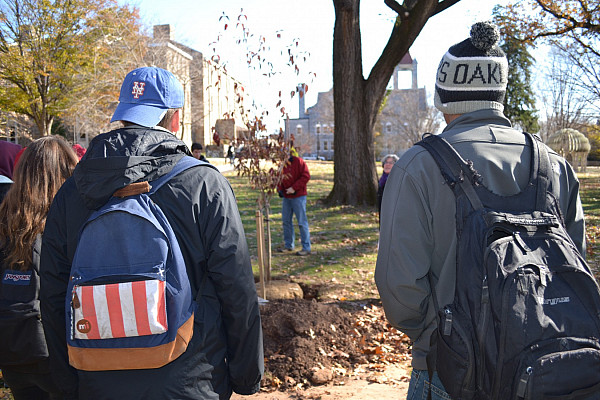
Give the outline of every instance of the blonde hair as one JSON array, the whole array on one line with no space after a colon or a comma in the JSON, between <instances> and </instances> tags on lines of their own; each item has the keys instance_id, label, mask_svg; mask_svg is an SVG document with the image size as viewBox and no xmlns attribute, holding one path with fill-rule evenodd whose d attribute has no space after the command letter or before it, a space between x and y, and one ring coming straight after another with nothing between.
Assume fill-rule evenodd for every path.
<instances>
[{"instance_id":1,"label":"blonde hair","mask_svg":"<svg viewBox=\"0 0 600 400\"><path fill-rule=\"evenodd\" d=\"M25 149L17 164L13 177L14 182L0 205L0 244L5 256L5 265L16 269L25 270L29 269L32 259L32 251L37 235L43 233L46 217L55 194L63 183L72 173L78 161L78 157L71 147L61 136L48 136L36 140Z\"/></svg>"}]
</instances>

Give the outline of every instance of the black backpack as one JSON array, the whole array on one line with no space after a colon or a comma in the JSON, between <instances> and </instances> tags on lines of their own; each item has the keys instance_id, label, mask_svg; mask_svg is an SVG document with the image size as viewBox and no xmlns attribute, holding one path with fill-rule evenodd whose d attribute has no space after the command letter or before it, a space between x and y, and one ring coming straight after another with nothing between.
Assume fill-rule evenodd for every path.
<instances>
[{"instance_id":1,"label":"black backpack","mask_svg":"<svg viewBox=\"0 0 600 400\"><path fill-rule=\"evenodd\" d=\"M439 136L429 135L419 142L434 158L446 182L452 189L456 198L457 250L456 287L454 301L440 308L433 290L434 305L438 311L438 328L432 336L432 345L428 360L430 375L436 370L445 388L454 400L471 399L507 400L512 399L600 399L600 294L598 286L588 266L565 229L562 215L556 199L549 190L551 166L546 148L531 135L525 134L532 147L530 182L521 193L507 197L496 195L479 183L480 177L469 162L464 161L449 143Z\"/></svg>"},{"instance_id":2,"label":"black backpack","mask_svg":"<svg viewBox=\"0 0 600 400\"><path fill-rule=\"evenodd\" d=\"M30 364L48 358L48 352L41 321L39 295L39 263L41 240L39 236L33 250L33 260L31 268L26 271L8 269L2 265L0 287L0 367L6 366Z\"/></svg>"}]
</instances>

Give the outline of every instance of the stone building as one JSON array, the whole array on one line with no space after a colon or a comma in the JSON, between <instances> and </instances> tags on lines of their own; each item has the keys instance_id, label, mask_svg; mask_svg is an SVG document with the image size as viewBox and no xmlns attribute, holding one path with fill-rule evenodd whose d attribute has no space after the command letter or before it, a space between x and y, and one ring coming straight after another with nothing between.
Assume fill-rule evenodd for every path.
<instances>
[{"instance_id":1,"label":"stone building","mask_svg":"<svg viewBox=\"0 0 600 400\"><path fill-rule=\"evenodd\" d=\"M285 128L287 134L293 134L294 138L294 145L298 149L299 153L305 157L322 157L329 160L333 159L333 143L334 121L333 96L333 89L318 94L317 103L306 111L305 106L305 98L302 90L303 84L298 85L299 97L299 118L287 120Z\"/></svg>"},{"instance_id":2,"label":"stone building","mask_svg":"<svg viewBox=\"0 0 600 400\"><path fill-rule=\"evenodd\" d=\"M384 100L385 104L378 118L375 129L378 133L377 157L390 153L398 153L412 145L413 141L409 133L413 130L412 126L420 121L413 121L421 117L421 111L426 108L426 94L424 88L418 88L417 69L417 62L407 53L396 67L392 79L392 86ZM294 144L304 156L314 157L332 160L334 151L333 145L335 128L334 119L333 89L318 94L317 103L305 110L304 96L299 96L299 118L286 120L286 134L294 134ZM399 74L406 71L411 72L410 88L400 88ZM303 84L298 86L300 95Z\"/></svg>"},{"instance_id":3,"label":"stone building","mask_svg":"<svg viewBox=\"0 0 600 400\"><path fill-rule=\"evenodd\" d=\"M154 26L152 39L146 61L148 65L154 65L169 70L178 77L184 87L185 97L185 105L183 111L183 127L180 137L188 146L193 142L199 142L204 146L216 144L212 136L216 131L222 145L236 139L245 133L246 129L242 122L242 111L248 102L246 94L241 83L226 73L218 64L208 59L200 52L173 40L171 26L167 24Z\"/></svg>"}]
</instances>

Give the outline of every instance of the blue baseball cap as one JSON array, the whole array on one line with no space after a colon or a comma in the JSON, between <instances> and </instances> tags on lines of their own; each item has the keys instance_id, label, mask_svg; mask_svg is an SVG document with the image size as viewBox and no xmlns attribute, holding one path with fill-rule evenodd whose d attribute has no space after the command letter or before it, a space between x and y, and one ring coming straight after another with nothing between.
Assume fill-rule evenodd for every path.
<instances>
[{"instance_id":1,"label":"blue baseball cap","mask_svg":"<svg viewBox=\"0 0 600 400\"><path fill-rule=\"evenodd\" d=\"M175 109L182 108L184 104L184 92L182 84L171 72L157 67L141 67L128 73L122 85L119 98L119 103L110 122L119 121L126 121L146 127L154 127L161 121L168 109Z\"/></svg>"}]
</instances>

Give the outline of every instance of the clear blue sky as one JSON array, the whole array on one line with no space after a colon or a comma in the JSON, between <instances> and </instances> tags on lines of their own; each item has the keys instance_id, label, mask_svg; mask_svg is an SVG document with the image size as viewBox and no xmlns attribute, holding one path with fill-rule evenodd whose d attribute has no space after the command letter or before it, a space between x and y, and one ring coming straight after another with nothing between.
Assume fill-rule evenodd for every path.
<instances>
[{"instance_id":1,"label":"clear blue sky","mask_svg":"<svg viewBox=\"0 0 600 400\"><path fill-rule=\"evenodd\" d=\"M133 4L137 6L145 23L150 27L155 24L171 24L174 39L208 55L212 54L210 43L216 40L218 34L223 31L223 22L218 20L224 11L234 22L241 9L247 16L251 32L273 38L276 31L281 30L287 44L294 38L299 38L302 47L310 51L310 57L306 69L317 74L316 79L310 84L306 99L306 107L313 105L316 101L317 92L328 91L332 85L332 52L333 28L335 17L333 4L331 0L182 0L120 0L121 3ZM450 46L467 38L470 27L474 22L489 19L494 5L498 3L506 4L507 0L462 0L457 4L429 20L424 29L411 48L410 53L418 62L419 87L425 86L431 97L436 68L443 54ZM386 6L382 0L361 0L361 25L364 72L366 76L387 42L392 28L395 13ZM273 97L272 93L267 94L266 86L251 75L243 62L237 62L230 60L230 70L235 71L236 77L247 84L252 94ZM295 75L283 76L284 83L277 82L273 86L287 94L297 83ZM295 99L287 106L291 117L297 116L297 104Z\"/></svg>"}]
</instances>

